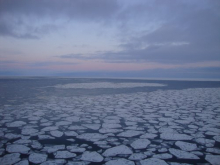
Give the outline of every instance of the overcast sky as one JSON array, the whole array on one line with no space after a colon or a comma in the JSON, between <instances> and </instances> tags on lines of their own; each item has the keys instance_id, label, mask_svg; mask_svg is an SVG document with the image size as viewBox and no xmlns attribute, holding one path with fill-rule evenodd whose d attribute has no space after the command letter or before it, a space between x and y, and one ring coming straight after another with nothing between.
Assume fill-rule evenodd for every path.
<instances>
[{"instance_id":1,"label":"overcast sky","mask_svg":"<svg viewBox=\"0 0 220 165\"><path fill-rule=\"evenodd\" d=\"M220 73L218 73L220 66L220 0L71 0L0 0L0 75L68 75L81 74L87 76L98 76L102 75L121 76L125 73L132 73L129 76L135 75L144 76L156 74L171 78L177 76L181 78L181 73L190 73L192 78L199 73L201 78L220 78ZM187 77L187 74L182 74L182 78Z\"/></svg>"}]
</instances>

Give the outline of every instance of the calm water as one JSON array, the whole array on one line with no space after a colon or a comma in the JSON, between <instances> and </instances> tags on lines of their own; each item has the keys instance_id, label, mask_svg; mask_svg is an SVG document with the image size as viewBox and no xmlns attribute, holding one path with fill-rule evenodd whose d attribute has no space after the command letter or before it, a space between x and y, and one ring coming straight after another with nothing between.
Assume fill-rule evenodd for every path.
<instances>
[{"instance_id":1,"label":"calm water","mask_svg":"<svg viewBox=\"0 0 220 165\"><path fill-rule=\"evenodd\" d=\"M163 164L187 163L192 164L215 164L220 158L220 82L216 81L189 81L118 79L62 78L34 78L0 78L0 148L0 164L12 164L17 162L35 164L46 163L67 164L73 164L77 162L83 164L145 164L155 162Z\"/></svg>"}]
</instances>

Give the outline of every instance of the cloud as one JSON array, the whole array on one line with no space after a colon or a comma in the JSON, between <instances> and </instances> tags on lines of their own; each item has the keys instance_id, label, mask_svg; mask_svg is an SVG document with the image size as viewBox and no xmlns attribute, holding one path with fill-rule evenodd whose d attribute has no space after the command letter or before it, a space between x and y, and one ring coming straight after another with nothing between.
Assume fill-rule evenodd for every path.
<instances>
[{"instance_id":1,"label":"cloud","mask_svg":"<svg viewBox=\"0 0 220 165\"><path fill-rule=\"evenodd\" d=\"M91 22L104 21L108 18L111 18L114 13L117 9L118 5L116 0L95 0L91 1L83 0L76 0L72 1L66 0L61 1L59 0L40 0L42 1L34 0L0 0L0 36L8 36L20 39L38 39L50 32L52 32L58 28L63 28L65 23L67 23L70 21L87 21Z\"/></svg>"}]
</instances>

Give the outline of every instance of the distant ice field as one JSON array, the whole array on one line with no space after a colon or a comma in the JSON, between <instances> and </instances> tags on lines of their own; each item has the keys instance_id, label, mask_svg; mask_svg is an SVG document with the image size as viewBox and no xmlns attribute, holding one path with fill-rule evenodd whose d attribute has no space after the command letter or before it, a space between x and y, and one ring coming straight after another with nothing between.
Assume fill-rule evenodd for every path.
<instances>
[{"instance_id":1,"label":"distant ice field","mask_svg":"<svg viewBox=\"0 0 220 165\"><path fill-rule=\"evenodd\" d=\"M75 83L67 84L57 85L53 87L60 88L77 88L88 89L105 88L126 88L143 87L161 87L166 86L165 84L155 83L118 83L102 82L98 82L94 83Z\"/></svg>"}]
</instances>

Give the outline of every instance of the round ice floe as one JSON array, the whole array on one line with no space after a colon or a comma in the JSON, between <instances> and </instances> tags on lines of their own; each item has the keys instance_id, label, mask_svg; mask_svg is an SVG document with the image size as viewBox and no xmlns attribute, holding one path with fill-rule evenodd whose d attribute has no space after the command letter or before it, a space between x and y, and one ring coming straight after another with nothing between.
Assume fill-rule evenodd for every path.
<instances>
[{"instance_id":1,"label":"round ice floe","mask_svg":"<svg viewBox=\"0 0 220 165\"><path fill-rule=\"evenodd\" d=\"M56 130L54 131L50 131L50 134L55 137L59 137L63 136L63 132Z\"/></svg>"},{"instance_id":2,"label":"round ice floe","mask_svg":"<svg viewBox=\"0 0 220 165\"><path fill-rule=\"evenodd\" d=\"M29 165L29 164L28 160L23 160L19 162L14 165Z\"/></svg>"},{"instance_id":3,"label":"round ice floe","mask_svg":"<svg viewBox=\"0 0 220 165\"><path fill-rule=\"evenodd\" d=\"M45 154L33 153L29 155L29 161L36 164L42 163L46 161L48 156Z\"/></svg>"},{"instance_id":4,"label":"round ice floe","mask_svg":"<svg viewBox=\"0 0 220 165\"><path fill-rule=\"evenodd\" d=\"M99 124L83 124L84 127L94 130L98 130L99 129L101 125Z\"/></svg>"},{"instance_id":5,"label":"round ice floe","mask_svg":"<svg viewBox=\"0 0 220 165\"><path fill-rule=\"evenodd\" d=\"M43 165L62 165L66 163L66 160L64 159L57 159L55 160L49 160L42 163L40 164ZM77 164L76 163L76 165L77 165Z\"/></svg>"},{"instance_id":6,"label":"round ice floe","mask_svg":"<svg viewBox=\"0 0 220 165\"><path fill-rule=\"evenodd\" d=\"M135 163L134 162L123 158L118 158L120 159L112 160L111 160L105 163L105 165L135 165Z\"/></svg>"},{"instance_id":7,"label":"round ice floe","mask_svg":"<svg viewBox=\"0 0 220 165\"><path fill-rule=\"evenodd\" d=\"M102 162L104 158L98 153L94 151L95 152L91 152L87 151L83 153L80 159L85 161L94 162Z\"/></svg>"},{"instance_id":8,"label":"round ice floe","mask_svg":"<svg viewBox=\"0 0 220 165\"><path fill-rule=\"evenodd\" d=\"M76 157L76 154L72 153L68 151L58 151L54 154L55 156L55 158L65 158L63 159L67 158L71 158Z\"/></svg>"},{"instance_id":9,"label":"round ice floe","mask_svg":"<svg viewBox=\"0 0 220 165\"><path fill-rule=\"evenodd\" d=\"M87 149L75 146L67 146L67 150L69 150L71 152L81 153L85 151Z\"/></svg>"},{"instance_id":10,"label":"round ice floe","mask_svg":"<svg viewBox=\"0 0 220 165\"><path fill-rule=\"evenodd\" d=\"M162 160L155 158L151 158L143 160L140 161L141 165L169 165L163 160Z\"/></svg>"},{"instance_id":11,"label":"round ice floe","mask_svg":"<svg viewBox=\"0 0 220 165\"><path fill-rule=\"evenodd\" d=\"M114 156L115 156L119 154L126 154L124 155L132 154L133 153L131 149L128 147L124 145L120 145L120 146L113 147L106 150L103 154L103 156L107 157Z\"/></svg>"},{"instance_id":12,"label":"round ice floe","mask_svg":"<svg viewBox=\"0 0 220 165\"><path fill-rule=\"evenodd\" d=\"M20 121L15 121L11 123L7 123L6 126L9 127L20 127L27 124L26 122Z\"/></svg>"},{"instance_id":13,"label":"round ice floe","mask_svg":"<svg viewBox=\"0 0 220 165\"><path fill-rule=\"evenodd\" d=\"M78 136L78 134L74 131L68 131L64 132L65 136Z\"/></svg>"},{"instance_id":14,"label":"round ice floe","mask_svg":"<svg viewBox=\"0 0 220 165\"><path fill-rule=\"evenodd\" d=\"M38 130L37 129L29 128L26 128L22 129L22 130L21 134L26 135L32 135L38 132Z\"/></svg>"},{"instance_id":15,"label":"round ice floe","mask_svg":"<svg viewBox=\"0 0 220 165\"><path fill-rule=\"evenodd\" d=\"M147 147L151 142L147 139L139 139L135 140L135 141L131 143L131 147L135 149L143 149Z\"/></svg>"},{"instance_id":16,"label":"round ice floe","mask_svg":"<svg viewBox=\"0 0 220 165\"><path fill-rule=\"evenodd\" d=\"M6 147L6 151L10 153L18 153L27 154L29 152L30 148L26 147L25 145L13 144L14 145L9 145Z\"/></svg>"},{"instance_id":17,"label":"round ice floe","mask_svg":"<svg viewBox=\"0 0 220 165\"><path fill-rule=\"evenodd\" d=\"M3 165L10 165L15 163L21 160L20 158L20 154L18 153L11 153L13 154L8 154L3 157L0 158L0 164Z\"/></svg>"},{"instance_id":18,"label":"round ice floe","mask_svg":"<svg viewBox=\"0 0 220 165\"><path fill-rule=\"evenodd\" d=\"M58 129L58 127L54 126L48 126L50 127L46 127L41 130L43 131L53 131Z\"/></svg>"}]
</instances>

